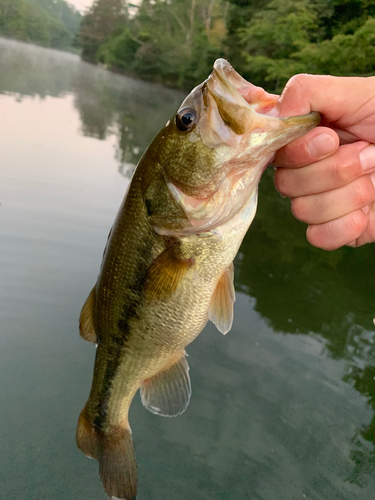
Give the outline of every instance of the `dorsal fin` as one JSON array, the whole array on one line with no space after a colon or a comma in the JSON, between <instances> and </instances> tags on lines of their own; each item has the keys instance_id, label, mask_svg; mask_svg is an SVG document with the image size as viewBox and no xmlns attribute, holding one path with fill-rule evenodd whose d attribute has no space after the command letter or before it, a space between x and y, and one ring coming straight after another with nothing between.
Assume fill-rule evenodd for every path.
<instances>
[{"instance_id":1,"label":"dorsal fin","mask_svg":"<svg viewBox=\"0 0 375 500\"><path fill-rule=\"evenodd\" d=\"M189 367L185 357L187 353L183 350L178 352L164 368L153 377L144 381L141 388L141 399L144 406L151 412L162 416L171 417L181 414L185 411L189 403L191 394L191 386L189 374Z\"/></svg>"},{"instance_id":2,"label":"dorsal fin","mask_svg":"<svg viewBox=\"0 0 375 500\"><path fill-rule=\"evenodd\" d=\"M95 302L95 298L96 292L94 287L87 298L81 311L79 322L80 336L85 340L95 343L97 343L97 337L93 321L93 317Z\"/></svg>"},{"instance_id":3,"label":"dorsal fin","mask_svg":"<svg viewBox=\"0 0 375 500\"><path fill-rule=\"evenodd\" d=\"M233 319L233 304L235 300L235 292L233 282L234 273L233 268L233 262L225 271L221 277L212 296L208 312L208 317L215 325L221 333L225 335L232 327Z\"/></svg>"}]
</instances>

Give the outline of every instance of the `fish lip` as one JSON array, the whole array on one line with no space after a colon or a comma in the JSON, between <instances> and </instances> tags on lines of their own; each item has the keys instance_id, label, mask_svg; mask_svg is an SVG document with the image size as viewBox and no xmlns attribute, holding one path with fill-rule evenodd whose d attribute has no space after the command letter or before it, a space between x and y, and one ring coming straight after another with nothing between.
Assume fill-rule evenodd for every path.
<instances>
[{"instance_id":1,"label":"fish lip","mask_svg":"<svg viewBox=\"0 0 375 500\"><path fill-rule=\"evenodd\" d=\"M275 106L279 98L277 94L271 94L267 92L262 88L256 86L241 76L226 59L220 58L215 61L212 73L207 80L209 88L213 95L217 94L217 90L215 90L215 79L217 79L227 92L237 97L236 102L246 106L245 103L258 113L263 114L268 114Z\"/></svg>"},{"instance_id":2,"label":"fish lip","mask_svg":"<svg viewBox=\"0 0 375 500\"><path fill-rule=\"evenodd\" d=\"M233 69L229 62L224 59L219 59L214 62L214 67L212 72L202 87L202 92L204 88L207 101L208 107L208 122L213 128L218 127L221 131L222 137L228 137L229 131L238 137L250 133L255 129L262 127L267 118L272 118L265 115L273 110L278 100L278 96L269 94L263 89L252 84L246 80ZM219 115L223 125L220 125ZM231 142L236 141L233 136Z\"/></svg>"},{"instance_id":3,"label":"fish lip","mask_svg":"<svg viewBox=\"0 0 375 500\"><path fill-rule=\"evenodd\" d=\"M281 118L275 116L274 108L279 99L278 95L269 94L263 89L252 84L246 80L238 73L234 69L229 62L222 58L215 61L213 70L206 82L207 93L211 96L224 123L237 135L245 136L257 132L265 131L271 140L277 140L279 136L291 136L296 128L305 129L305 132L319 124L321 118L319 114L315 112L305 115Z\"/></svg>"},{"instance_id":4,"label":"fish lip","mask_svg":"<svg viewBox=\"0 0 375 500\"><path fill-rule=\"evenodd\" d=\"M214 67L212 72L204 83L209 95L212 96L220 109L220 102L224 101L231 105L247 107L248 104L244 98L240 93L238 89L238 79L243 79L233 68L230 63L223 59L219 59L214 62ZM244 80L244 84L249 83Z\"/></svg>"},{"instance_id":5,"label":"fish lip","mask_svg":"<svg viewBox=\"0 0 375 500\"><path fill-rule=\"evenodd\" d=\"M213 67L216 72L224 78L228 80L229 78L233 78L233 84L238 81L238 85L247 85L250 83L243 78L240 74L236 72L232 66L227 60L223 58L218 58L214 63Z\"/></svg>"}]
</instances>

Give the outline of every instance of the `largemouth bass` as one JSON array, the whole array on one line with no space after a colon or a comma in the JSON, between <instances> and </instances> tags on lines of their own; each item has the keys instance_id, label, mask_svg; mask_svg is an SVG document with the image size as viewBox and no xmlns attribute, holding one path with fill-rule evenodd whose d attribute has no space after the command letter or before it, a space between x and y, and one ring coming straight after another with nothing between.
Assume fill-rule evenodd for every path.
<instances>
[{"instance_id":1,"label":"largemouth bass","mask_svg":"<svg viewBox=\"0 0 375 500\"><path fill-rule=\"evenodd\" d=\"M80 333L83 338L97 344L97 349L92 386L89 398L79 418L77 433L77 445L85 454L98 460L100 476L107 494L118 499L131 500L136 499L137 481L137 468L128 414L132 400L139 388L143 405L153 413L165 416L175 416L185 411L192 395L185 349L199 334L210 319L224 335L231 329L235 296L233 281L233 262L243 238L255 215L257 203L257 188L262 173L273 157L276 150L305 133L320 122L319 113L281 119L270 115L278 98L249 83L236 73L227 61L220 59L215 62L212 74L187 97L175 115L158 134L139 162L108 239L99 276L81 312Z\"/></svg>"}]
</instances>

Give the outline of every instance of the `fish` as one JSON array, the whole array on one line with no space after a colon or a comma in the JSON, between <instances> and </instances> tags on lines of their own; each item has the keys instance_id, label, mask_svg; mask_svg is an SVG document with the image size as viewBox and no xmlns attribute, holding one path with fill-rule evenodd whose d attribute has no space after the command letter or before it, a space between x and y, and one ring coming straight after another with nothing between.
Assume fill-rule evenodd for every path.
<instances>
[{"instance_id":1,"label":"fish","mask_svg":"<svg viewBox=\"0 0 375 500\"><path fill-rule=\"evenodd\" d=\"M79 417L76 437L77 445L83 453L99 462L99 475L108 496L114 499L135 500L137 493L137 465L128 415L131 402L139 389L142 404L152 413L167 417L177 416L186 410L191 396L191 385L185 348L199 335L209 319L223 335L232 328L235 294L233 279L233 261L256 212L258 185L262 174L278 149L309 131L320 123L320 115L315 112L301 116L279 118L274 111L278 96L272 95L242 78L225 59L218 59L209 77L189 94L175 114L161 130L140 159L109 235L97 281L83 306L80 318L80 335L97 346L92 385L89 397Z\"/></svg>"}]
</instances>

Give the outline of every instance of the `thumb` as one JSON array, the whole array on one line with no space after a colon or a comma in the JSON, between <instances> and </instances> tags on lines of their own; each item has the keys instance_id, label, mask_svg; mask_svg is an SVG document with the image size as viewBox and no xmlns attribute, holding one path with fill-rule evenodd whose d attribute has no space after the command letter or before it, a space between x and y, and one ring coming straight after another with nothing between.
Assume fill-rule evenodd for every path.
<instances>
[{"instance_id":1,"label":"thumb","mask_svg":"<svg viewBox=\"0 0 375 500\"><path fill-rule=\"evenodd\" d=\"M299 74L291 78L288 82L276 106L279 116L292 116L310 113L312 111L319 111L323 116L325 123L337 123L344 117L352 116L360 107L366 93L364 87L367 83L367 79L354 77L339 77L320 75Z\"/></svg>"}]
</instances>

